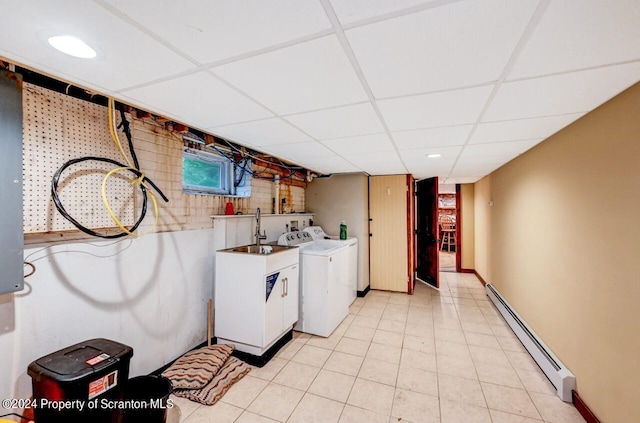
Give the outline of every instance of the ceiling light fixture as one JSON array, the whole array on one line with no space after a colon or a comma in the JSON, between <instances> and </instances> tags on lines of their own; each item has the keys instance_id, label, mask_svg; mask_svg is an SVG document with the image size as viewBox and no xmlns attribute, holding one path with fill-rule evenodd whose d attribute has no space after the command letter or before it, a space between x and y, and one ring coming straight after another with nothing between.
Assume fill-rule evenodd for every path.
<instances>
[{"instance_id":1,"label":"ceiling light fixture","mask_svg":"<svg viewBox=\"0 0 640 423\"><path fill-rule=\"evenodd\" d=\"M49 44L56 49L64 53L74 57L88 59L95 58L97 54L96 51L83 41L73 36L65 35L53 36L48 39Z\"/></svg>"},{"instance_id":2,"label":"ceiling light fixture","mask_svg":"<svg viewBox=\"0 0 640 423\"><path fill-rule=\"evenodd\" d=\"M438 158L442 156L440 153L435 153L431 154L426 154L427 158Z\"/></svg>"}]
</instances>

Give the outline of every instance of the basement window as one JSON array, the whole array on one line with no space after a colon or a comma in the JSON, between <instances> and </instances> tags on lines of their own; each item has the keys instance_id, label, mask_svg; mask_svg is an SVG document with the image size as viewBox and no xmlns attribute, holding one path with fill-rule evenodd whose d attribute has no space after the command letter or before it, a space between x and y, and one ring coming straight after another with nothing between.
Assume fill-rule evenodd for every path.
<instances>
[{"instance_id":1,"label":"basement window","mask_svg":"<svg viewBox=\"0 0 640 423\"><path fill-rule=\"evenodd\" d=\"M182 189L183 193L192 194L215 195L237 197L249 197L251 193L250 173L242 166L236 165L231 158L232 156L227 157L219 153L215 153L189 148L185 148L183 152L183 168Z\"/></svg>"}]
</instances>

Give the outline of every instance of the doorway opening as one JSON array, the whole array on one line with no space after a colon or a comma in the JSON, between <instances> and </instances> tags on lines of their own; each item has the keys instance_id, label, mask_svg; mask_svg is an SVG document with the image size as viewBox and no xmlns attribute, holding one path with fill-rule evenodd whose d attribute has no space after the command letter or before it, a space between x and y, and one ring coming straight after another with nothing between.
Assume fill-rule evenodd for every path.
<instances>
[{"instance_id":1,"label":"doorway opening","mask_svg":"<svg viewBox=\"0 0 640 423\"><path fill-rule=\"evenodd\" d=\"M415 250L416 261L415 272L416 278L436 288L439 288L439 271L438 258L439 247L437 235L438 231L437 226L438 194L438 178L434 177L421 180L416 182L415 203L416 216L415 223Z\"/></svg>"},{"instance_id":2,"label":"doorway opening","mask_svg":"<svg viewBox=\"0 0 640 423\"><path fill-rule=\"evenodd\" d=\"M459 210L459 185L455 184L438 184L438 209L439 271L444 272L455 272L460 270L460 261Z\"/></svg>"}]
</instances>

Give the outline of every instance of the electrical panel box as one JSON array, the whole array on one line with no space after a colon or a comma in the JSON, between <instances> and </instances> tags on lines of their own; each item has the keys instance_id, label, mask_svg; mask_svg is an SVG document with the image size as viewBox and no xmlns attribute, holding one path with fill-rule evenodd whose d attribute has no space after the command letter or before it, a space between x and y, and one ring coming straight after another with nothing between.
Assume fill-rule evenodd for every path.
<instances>
[{"instance_id":1,"label":"electrical panel box","mask_svg":"<svg viewBox=\"0 0 640 423\"><path fill-rule=\"evenodd\" d=\"M22 155L22 79L20 75L0 69L0 240L0 295L21 290L24 284L23 255L24 240L23 233Z\"/></svg>"}]
</instances>

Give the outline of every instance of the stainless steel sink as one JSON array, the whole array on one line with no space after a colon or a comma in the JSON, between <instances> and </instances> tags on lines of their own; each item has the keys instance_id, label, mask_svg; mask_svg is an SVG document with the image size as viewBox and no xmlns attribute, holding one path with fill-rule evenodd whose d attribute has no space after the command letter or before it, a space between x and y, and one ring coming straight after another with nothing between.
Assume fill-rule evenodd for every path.
<instances>
[{"instance_id":1,"label":"stainless steel sink","mask_svg":"<svg viewBox=\"0 0 640 423\"><path fill-rule=\"evenodd\" d=\"M287 250L293 248L298 248L294 247L275 245L261 245L259 246L254 244L252 245L248 245L225 249L220 251L229 252L241 253L250 254L261 254L265 255L269 254L273 254Z\"/></svg>"}]
</instances>

